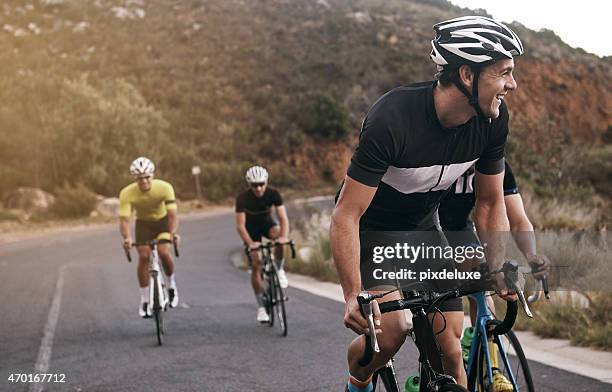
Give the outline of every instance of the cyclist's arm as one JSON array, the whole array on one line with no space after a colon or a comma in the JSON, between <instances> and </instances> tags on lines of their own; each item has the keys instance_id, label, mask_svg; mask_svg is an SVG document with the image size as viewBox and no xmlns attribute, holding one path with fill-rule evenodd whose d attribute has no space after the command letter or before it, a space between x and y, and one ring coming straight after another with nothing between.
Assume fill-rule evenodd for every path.
<instances>
[{"instance_id":1,"label":"cyclist's arm","mask_svg":"<svg viewBox=\"0 0 612 392\"><path fill-rule=\"evenodd\" d=\"M504 197L505 201L507 214L512 235L517 245L526 258L528 259L536 255L536 244L533 226L526 214L524 207L523 201L520 194L512 194Z\"/></svg>"},{"instance_id":2,"label":"cyclist's arm","mask_svg":"<svg viewBox=\"0 0 612 392\"><path fill-rule=\"evenodd\" d=\"M166 188L164 194L164 203L166 208L168 219L169 228L170 234L174 236L177 232L178 228L178 216L177 212L178 208L176 201L175 193L173 187L170 183L166 183Z\"/></svg>"},{"instance_id":3,"label":"cyclist's arm","mask_svg":"<svg viewBox=\"0 0 612 392\"><path fill-rule=\"evenodd\" d=\"M131 237L130 234L129 221L129 217L120 216L120 222L119 227L120 233L122 237L124 240Z\"/></svg>"},{"instance_id":4,"label":"cyclist's arm","mask_svg":"<svg viewBox=\"0 0 612 392\"><path fill-rule=\"evenodd\" d=\"M246 213L242 212L236 212L235 214L236 228L239 235L244 242L249 246L253 245L253 241L248 232L246 228Z\"/></svg>"},{"instance_id":5,"label":"cyclist's arm","mask_svg":"<svg viewBox=\"0 0 612 392\"><path fill-rule=\"evenodd\" d=\"M288 238L289 233L290 229L289 222L287 214L286 209L283 205L279 205L277 206L276 207L276 212L280 222L280 236L285 239Z\"/></svg>"},{"instance_id":6,"label":"cyclist's arm","mask_svg":"<svg viewBox=\"0 0 612 392\"><path fill-rule=\"evenodd\" d=\"M355 298L361 290L361 281L359 265L360 250L359 233L359 220L368 207L378 187L367 186L347 176L342 188L336 205L332 214L330 232L331 249L340 280L346 302Z\"/></svg>"},{"instance_id":7,"label":"cyclist's arm","mask_svg":"<svg viewBox=\"0 0 612 392\"><path fill-rule=\"evenodd\" d=\"M120 192L119 199L119 218L120 222L119 227L120 233L124 241L132 236L130 234L129 222L132 211L132 207L127 194L127 187Z\"/></svg>"},{"instance_id":8,"label":"cyclist's arm","mask_svg":"<svg viewBox=\"0 0 612 392\"><path fill-rule=\"evenodd\" d=\"M168 209L167 211L168 221L168 225L170 234L174 236L177 232L179 223L178 222L178 217L177 210L175 209Z\"/></svg>"},{"instance_id":9,"label":"cyclist's arm","mask_svg":"<svg viewBox=\"0 0 612 392\"><path fill-rule=\"evenodd\" d=\"M504 262L505 248L505 234L509 229L509 225L504 202L503 187L503 182L504 172L496 174L484 174L476 171L475 179L476 201L474 214L475 222L478 234L485 247L486 258L490 268L495 270L500 268Z\"/></svg>"}]
</instances>

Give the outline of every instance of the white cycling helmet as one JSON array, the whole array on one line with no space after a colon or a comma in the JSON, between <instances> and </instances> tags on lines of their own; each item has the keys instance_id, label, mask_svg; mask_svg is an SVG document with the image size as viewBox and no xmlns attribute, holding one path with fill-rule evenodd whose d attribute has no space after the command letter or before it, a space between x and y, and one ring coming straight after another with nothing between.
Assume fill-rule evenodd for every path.
<instances>
[{"instance_id":1,"label":"white cycling helmet","mask_svg":"<svg viewBox=\"0 0 612 392\"><path fill-rule=\"evenodd\" d=\"M457 80L453 81L457 88L468 98L469 103L480 117L486 118L481 109L478 102L478 82L481 69L487 65L501 59L511 59L524 53L523 45L517 35L505 25L492 19L480 16L465 16L438 23L433 26L437 37L431 41L432 49L430 56L437 66L438 71L449 69L458 68L462 65L469 65L474 72L474 80L471 93L467 91L466 87Z\"/></svg>"},{"instance_id":2,"label":"white cycling helmet","mask_svg":"<svg viewBox=\"0 0 612 392\"><path fill-rule=\"evenodd\" d=\"M130 167L130 172L134 177L138 177L148 175L152 175L155 170L155 166L153 162L149 159L145 157L139 157L133 161Z\"/></svg>"},{"instance_id":3,"label":"white cycling helmet","mask_svg":"<svg viewBox=\"0 0 612 392\"><path fill-rule=\"evenodd\" d=\"M262 183L267 182L268 178L268 173L266 169L260 166L254 166L250 168L246 171L245 179L249 183Z\"/></svg>"},{"instance_id":4,"label":"white cycling helmet","mask_svg":"<svg viewBox=\"0 0 612 392\"><path fill-rule=\"evenodd\" d=\"M430 56L441 71L447 65L456 66L465 64L474 65L482 65L504 58L511 59L524 53L523 46L519 38L513 31L503 24L489 18L480 16L465 16L438 23L433 26L437 34L435 39L431 41L432 49Z\"/></svg>"}]
</instances>

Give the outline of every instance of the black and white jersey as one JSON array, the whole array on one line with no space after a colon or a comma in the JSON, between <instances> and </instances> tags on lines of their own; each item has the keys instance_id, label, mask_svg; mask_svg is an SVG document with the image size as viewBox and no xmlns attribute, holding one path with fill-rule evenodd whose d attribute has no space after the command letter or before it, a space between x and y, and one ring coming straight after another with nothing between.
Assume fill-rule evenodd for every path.
<instances>
[{"instance_id":1,"label":"black and white jersey","mask_svg":"<svg viewBox=\"0 0 612 392\"><path fill-rule=\"evenodd\" d=\"M383 96L373 105L363 122L358 146L353 156L347 173L349 177L366 185L378 187L372 202L360 220L360 230L383 230L387 231L426 230L433 227L435 213L441 199L455 181L474 164L479 172L486 174L498 174L504 170L504 149L508 131L508 113L503 101L500 107L500 115L490 122L475 116L461 126L450 129L442 127L435 111L433 92L436 82L431 81L394 89Z\"/></svg>"},{"instance_id":2,"label":"black and white jersey","mask_svg":"<svg viewBox=\"0 0 612 392\"><path fill-rule=\"evenodd\" d=\"M265 191L262 197L257 197L252 189L247 189L238 195L236 199L235 208L236 213L246 213L246 227L257 228L263 226L267 221L271 219L272 206L278 207L283 205L283 201L280 193L277 189L267 186Z\"/></svg>"},{"instance_id":3,"label":"black and white jersey","mask_svg":"<svg viewBox=\"0 0 612 392\"><path fill-rule=\"evenodd\" d=\"M475 205L475 197L474 180L475 172L472 167L457 180L448 193L441 201L438 209L439 219L441 227L444 231L459 231L463 230L470 225L469 216ZM520 193L518 188L512 169L506 160L503 185L504 196Z\"/></svg>"}]
</instances>

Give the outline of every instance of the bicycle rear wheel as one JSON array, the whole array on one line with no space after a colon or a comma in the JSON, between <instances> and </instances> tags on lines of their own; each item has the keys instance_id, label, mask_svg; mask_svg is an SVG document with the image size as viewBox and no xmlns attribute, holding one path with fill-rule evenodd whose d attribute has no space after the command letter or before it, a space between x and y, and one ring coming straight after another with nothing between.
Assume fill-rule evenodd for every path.
<instances>
[{"instance_id":1,"label":"bicycle rear wheel","mask_svg":"<svg viewBox=\"0 0 612 392\"><path fill-rule=\"evenodd\" d=\"M276 308L276 312L278 316L279 321L279 325L282 332L282 336L287 336L288 330L287 325L287 321L285 307L285 296L282 288L280 285L278 275L275 269L272 275L273 279L274 297L274 307ZM273 316L271 314L271 319Z\"/></svg>"},{"instance_id":2,"label":"bicycle rear wheel","mask_svg":"<svg viewBox=\"0 0 612 392\"><path fill-rule=\"evenodd\" d=\"M161 306L159 287L157 279L159 278L155 278L153 288L153 308L154 318L156 326L156 333L157 337L158 345L162 345L163 343L164 326L163 319L163 310Z\"/></svg>"},{"instance_id":3,"label":"bicycle rear wheel","mask_svg":"<svg viewBox=\"0 0 612 392\"><path fill-rule=\"evenodd\" d=\"M507 380L511 380L511 373L514 377L518 389L514 392L534 392L535 390L529 366L519 341L514 332L511 330L505 334L494 337L494 342L497 348L498 354L498 365L499 373L504 376ZM479 391L484 392L493 391L493 383L488 378L486 370L486 364L482 347L478 350L477 367L477 376Z\"/></svg>"}]
</instances>

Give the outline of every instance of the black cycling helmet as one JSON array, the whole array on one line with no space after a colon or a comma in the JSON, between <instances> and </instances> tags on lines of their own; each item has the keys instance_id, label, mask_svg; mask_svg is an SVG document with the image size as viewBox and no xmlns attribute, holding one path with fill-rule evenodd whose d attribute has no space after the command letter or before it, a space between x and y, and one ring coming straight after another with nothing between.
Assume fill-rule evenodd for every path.
<instances>
[{"instance_id":1,"label":"black cycling helmet","mask_svg":"<svg viewBox=\"0 0 612 392\"><path fill-rule=\"evenodd\" d=\"M465 64L470 66L475 72L474 82L471 95L459 81L455 81L455 84L462 93L468 97L470 105L474 107L479 116L484 117L478 102L478 80L482 67L501 59L511 59L524 53L523 45L517 35L505 25L492 19L480 16L465 16L437 23L433 27L436 32L436 37L432 42L432 51L430 56L437 66L439 72L449 68L457 68Z\"/></svg>"}]
</instances>

